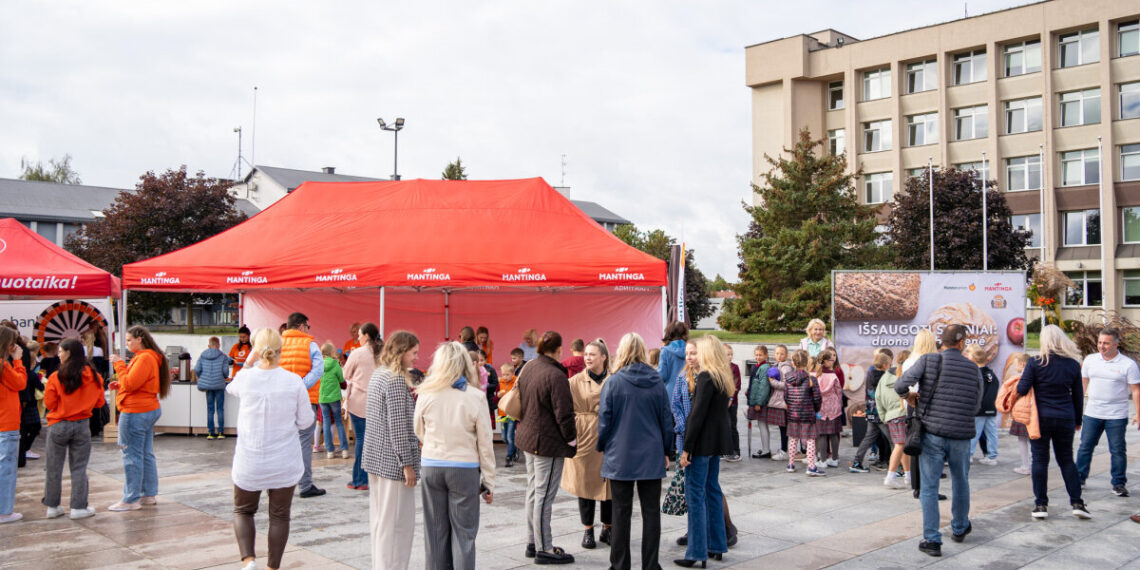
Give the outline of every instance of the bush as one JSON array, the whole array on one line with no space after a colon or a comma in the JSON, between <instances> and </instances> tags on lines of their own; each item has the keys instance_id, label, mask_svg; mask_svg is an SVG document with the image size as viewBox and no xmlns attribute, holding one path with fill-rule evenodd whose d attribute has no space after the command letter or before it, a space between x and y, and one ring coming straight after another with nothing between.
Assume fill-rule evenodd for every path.
<instances>
[{"instance_id":1,"label":"bush","mask_svg":"<svg viewBox=\"0 0 1140 570\"><path fill-rule=\"evenodd\" d=\"M1042 326L1040 317L1027 322L1026 327L1027 334L1028 333L1040 334ZM1074 332L1080 324L1078 321L1070 320L1062 320L1060 325L1063 330L1069 333Z\"/></svg>"}]
</instances>

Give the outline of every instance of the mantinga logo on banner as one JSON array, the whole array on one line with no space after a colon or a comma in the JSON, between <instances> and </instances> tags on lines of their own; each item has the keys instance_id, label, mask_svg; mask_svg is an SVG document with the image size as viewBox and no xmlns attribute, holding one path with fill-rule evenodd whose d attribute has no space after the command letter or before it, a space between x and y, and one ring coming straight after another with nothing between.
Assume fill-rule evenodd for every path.
<instances>
[{"instance_id":1,"label":"mantinga logo on banner","mask_svg":"<svg viewBox=\"0 0 1140 570\"><path fill-rule=\"evenodd\" d=\"M871 366L874 350L887 347L896 355L902 350L912 347L915 336L921 329L930 329L937 339L944 328L952 324L964 325L967 330L966 343L979 345L985 352L986 364L1002 378L1011 355L1024 351L1025 331L1026 286L1025 273L1016 271L992 272L837 272L833 273L833 325L841 363L853 378L862 378Z\"/></svg>"}]
</instances>

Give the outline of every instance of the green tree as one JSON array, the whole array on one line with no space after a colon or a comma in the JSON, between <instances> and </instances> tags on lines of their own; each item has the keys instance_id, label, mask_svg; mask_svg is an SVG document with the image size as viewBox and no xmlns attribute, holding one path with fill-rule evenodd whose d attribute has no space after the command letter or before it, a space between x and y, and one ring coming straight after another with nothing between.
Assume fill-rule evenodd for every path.
<instances>
[{"instance_id":1,"label":"green tree","mask_svg":"<svg viewBox=\"0 0 1140 570\"><path fill-rule=\"evenodd\" d=\"M731 285L718 273L715 277L710 283L710 288L712 292L731 290Z\"/></svg>"},{"instance_id":2,"label":"green tree","mask_svg":"<svg viewBox=\"0 0 1140 570\"><path fill-rule=\"evenodd\" d=\"M83 184L78 174L71 166L71 156L67 153L61 160L49 159L49 165L45 167L41 161L32 162L22 158L21 163L22 173L19 177L24 180L53 182L63 184Z\"/></svg>"},{"instance_id":3,"label":"green tree","mask_svg":"<svg viewBox=\"0 0 1140 570\"><path fill-rule=\"evenodd\" d=\"M935 268L939 270L982 270L982 183L974 170L939 169L934 171ZM930 182L928 170L922 176L907 179L904 191L896 194L888 224L888 236L896 265L903 269L928 269L930 265ZM1014 229L1011 220L1011 212L1004 195L992 181L988 184L987 207L988 269L1028 269L1031 265L1024 251L1031 233Z\"/></svg>"},{"instance_id":4,"label":"green tree","mask_svg":"<svg viewBox=\"0 0 1140 570\"><path fill-rule=\"evenodd\" d=\"M442 173L442 180L467 180L467 176L465 170L465 168L462 164L461 160L458 156L456 161L448 164Z\"/></svg>"},{"instance_id":5,"label":"green tree","mask_svg":"<svg viewBox=\"0 0 1140 570\"><path fill-rule=\"evenodd\" d=\"M687 249L685 263L685 306L690 322L694 323L712 314L715 309L709 301L710 290L708 280L695 265L695 250ZM626 243L657 258L668 261L672 246L676 245L676 240L662 230L640 231L632 224L623 224L615 228L613 234Z\"/></svg>"},{"instance_id":6,"label":"green tree","mask_svg":"<svg viewBox=\"0 0 1140 570\"><path fill-rule=\"evenodd\" d=\"M831 270L876 267L883 264L884 251L877 243L875 208L858 203L853 180L862 173L848 174L846 155L815 154L825 147L826 141L813 140L805 128L792 149L785 149L787 157L765 158L774 168L764 176L764 185L753 186L761 205L744 207L751 217L748 231L738 236L740 280L733 288L740 298L726 301L718 322L726 330L752 333L802 330L809 319L830 316L831 291L830 280Z\"/></svg>"},{"instance_id":7,"label":"green tree","mask_svg":"<svg viewBox=\"0 0 1140 570\"><path fill-rule=\"evenodd\" d=\"M113 204L103 212L103 216L88 224L66 240L65 247L74 254L111 273L122 275L123 265L173 251L201 241L244 221L245 215L235 208L235 198L227 192L230 182L208 177L201 171L190 177L184 164L178 169L156 174L152 171L141 176L135 190L120 193ZM171 308L186 306L188 314L188 331L193 332L193 305L195 301L217 302L219 295L139 292L128 296L129 308L135 320L142 322L167 322Z\"/></svg>"}]
</instances>

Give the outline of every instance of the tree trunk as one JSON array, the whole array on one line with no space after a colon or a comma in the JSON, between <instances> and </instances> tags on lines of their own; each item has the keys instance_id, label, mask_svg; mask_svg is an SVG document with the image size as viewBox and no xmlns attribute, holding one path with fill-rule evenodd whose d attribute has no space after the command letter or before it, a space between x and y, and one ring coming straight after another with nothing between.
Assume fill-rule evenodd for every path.
<instances>
[{"instance_id":1,"label":"tree trunk","mask_svg":"<svg viewBox=\"0 0 1140 570\"><path fill-rule=\"evenodd\" d=\"M193 296L189 295L186 303L187 317L187 334L194 334L194 316L193 309L194 307Z\"/></svg>"}]
</instances>

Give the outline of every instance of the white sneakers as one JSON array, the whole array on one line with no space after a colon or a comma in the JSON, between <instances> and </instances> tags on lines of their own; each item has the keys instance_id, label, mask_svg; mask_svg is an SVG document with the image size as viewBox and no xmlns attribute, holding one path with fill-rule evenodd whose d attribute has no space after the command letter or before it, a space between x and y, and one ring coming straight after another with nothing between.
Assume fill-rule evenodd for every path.
<instances>
[{"instance_id":1,"label":"white sneakers","mask_svg":"<svg viewBox=\"0 0 1140 570\"><path fill-rule=\"evenodd\" d=\"M998 464L998 461L994 458L984 457L980 459L979 458L978 463L989 466L993 466Z\"/></svg>"},{"instance_id":2,"label":"white sneakers","mask_svg":"<svg viewBox=\"0 0 1140 570\"><path fill-rule=\"evenodd\" d=\"M45 518L52 519L60 517L65 514L64 510L60 505L55 507L47 507L45 514Z\"/></svg>"},{"instance_id":3,"label":"white sneakers","mask_svg":"<svg viewBox=\"0 0 1140 570\"><path fill-rule=\"evenodd\" d=\"M835 468L839 465L837 460L835 459L828 459L826 462L826 466L831 468Z\"/></svg>"},{"instance_id":4,"label":"white sneakers","mask_svg":"<svg viewBox=\"0 0 1140 570\"><path fill-rule=\"evenodd\" d=\"M781 450L779 450L771 454L771 460L776 461L785 461L788 457L786 453Z\"/></svg>"},{"instance_id":5,"label":"white sneakers","mask_svg":"<svg viewBox=\"0 0 1140 570\"><path fill-rule=\"evenodd\" d=\"M255 560L251 560L242 567L242 570L256 570L257 566L256 567L256 562Z\"/></svg>"},{"instance_id":6,"label":"white sneakers","mask_svg":"<svg viewBox=\"0 0 1140 570\"><path fill-rule=\"evenodd\" d=\"M124 503L120 501L115 503L108 507L108 510L114 512L119 512L132 511L141 509L141 505L139 502L131 503Z\"/></svg>"},{"instance_id":7,"label":"white sneakers","mask_svg":"<svg viewBox=\"0 0 1140 570\"><path fill-rule=\"evenodd\" d=\"M21 520L24 516L20 513L16 513L15 512L5 515L0 515L0 524L15 522Z\"/></svg>"},{"instance_id":8,"label":"white sneakers","mask_svg":"<svg viewBox=\"0 0 1140 570\"><path fill-rule=\"evenodd\" d=\"M69 516L71 520L79 520L92 517L97 513L93 507L88 507L84 509L72 509Z\"/></svg>"},{"instance_id":9,"label":"white sneakers","mask_svg":"<svg viewBox=\"0 0 1140 570\"><path fill-rule=\"evenodd\" d=\"M898 475L897 472L889 472L884 480L883 484L889 488L900 489L905 488L907 484L906 480Z\"/></svg>"}]
</instances>

